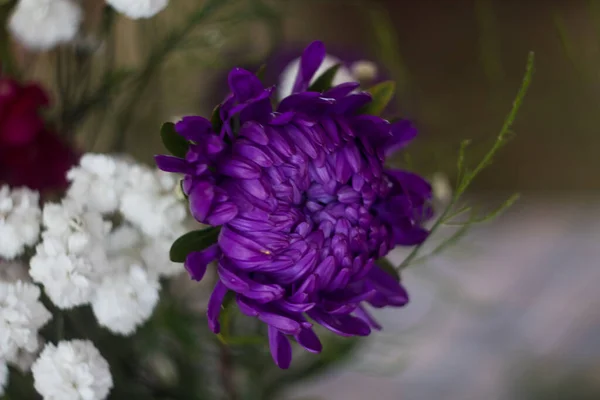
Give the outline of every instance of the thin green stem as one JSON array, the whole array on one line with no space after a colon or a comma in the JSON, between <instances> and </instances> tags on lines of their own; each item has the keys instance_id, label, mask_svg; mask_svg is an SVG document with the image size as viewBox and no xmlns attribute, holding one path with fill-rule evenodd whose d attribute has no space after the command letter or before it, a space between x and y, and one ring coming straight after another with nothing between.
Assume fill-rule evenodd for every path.
<instances>
[{"instance_id":1,"label":"thin green stem","mask_svg":"<svg viewBox=\"0 0 600 400\"><path fill-rule=\"evenodd\" d=\"M457 215L452 210L478 174L485 168L490 165L494 156L506 143L511 132L511 128L521 107L531 82L534 71L534 53L530 51L527 61L525 74L510 111L507 116L493 146L472 171L468 171L464 165L464 153L468 142L463 142L459 156L458 168L463 171L457 189L448 205L432 226L430 230L430 237L441 225L447 223L450 215ZM410 253L397 269L402 270L409 266L414 260L426 241L414 247ZM513 195L501 208L501 210L505 209L506 204L512 204L516 199ZM469 226L477 221L466 222L465 226ZM451 238L452 244L456 241ZM443 248L448 247L444 244L442 244ZM481 221L490 219L486 217ZM461 236L465 233L461 231Z\"/></svg>"}]
</instances>

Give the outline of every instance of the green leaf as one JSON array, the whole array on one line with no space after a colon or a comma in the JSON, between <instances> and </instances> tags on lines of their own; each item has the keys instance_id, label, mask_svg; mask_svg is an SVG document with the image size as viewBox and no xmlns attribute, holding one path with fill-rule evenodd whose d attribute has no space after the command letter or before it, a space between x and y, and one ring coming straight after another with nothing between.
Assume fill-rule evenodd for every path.
<instances>
[{"instance_id":1,"label":"green leaf","mask_svg":"<svg viewBox=\"0 0 600 400\"><path fill-rule=\"evenodd\" d=\"M315 82L309 87L308 91L319 92L323 92L330 89L333 85L333 81L337 72L341 66L341 64L336 64L328 69L321 75L317 78Z\"/></svg>"},{"instance_id":2,"label":"green leaf","mask_svg":"<svg viewBox=\"0 0 600 400\"><path fill-rule=\"evenodd\" d=\"M223 121L221 119L220 114L220 110L222 106L220 103L219 105L214 108L211 118L211 122L213 130L213 131L218 133L220 132L223 125Z\"/></svg>"},{"instance_id":3,"label":"green leaf","mask_svg":"<svg viewBox=\"0 0 600 400\"><path fill-rule=\"evenodd\" d=\"M398 281L400 281L400 278L399 273L393 265L388 259L384 258L381 258L376 261L376 263L382 270L391 275Z\"/></svg>"},{"instance_id":4,"label":"green leaf","mask_svg":"<svg viewBox=\"0 0 600 400\"><path fill-rule=\"evenodd\" d=\"M359 112L362 114L366 114L378 116L381 115L392 99L394 95L396 86L394 81L388 81L377 84L366 91L372 95L372 101L367 105Z\"/></svg>"},{"instance_id":5,"label":"green leaf","mask_svg":"<svg viewBox=\"0 0 600 400\"><path fill-rule=\"evenodd\" d=\"M187 140L178 134L175 130L175 124L170 122L162 124L161 131L161 138L164 145L169 152L174 156L184 158L189 148L189 144Z\"/></svg>"},{"instance_id":6,"label":"green leaf","mask_svg":"<svg viewBox=\"0 0 600 400\"><path fill-rule=\"evenodd\" d=\"M258 69L255 74L258 78L260 81L264 83L263 81L266 70L267 65L266 64L262 64Z\"/></svg>"},{"instance_id":7,"label":"green leaf","mask_svg":"<svg viewBox=\"0 0 600 400\"><path fill-rule=\"evenodd\" d=\"M220 230L218 227L211 227L211 228L189 232L178 238L172 245L170 251L170 260L173 262L184 263L188 254L194 251L201 251L216 243Z\"/></svg>"}]
</instances>

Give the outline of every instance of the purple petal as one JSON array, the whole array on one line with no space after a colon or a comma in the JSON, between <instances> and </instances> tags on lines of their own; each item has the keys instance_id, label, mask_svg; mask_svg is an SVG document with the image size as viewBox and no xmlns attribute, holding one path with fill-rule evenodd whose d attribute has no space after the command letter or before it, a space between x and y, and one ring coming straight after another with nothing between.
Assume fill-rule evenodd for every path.
<instances>
[{"instance_id":1,"label":"purple petal","mask_svg":"<svg viewBox=\"0 0 600 400\"><path fill-rule=\"evenodd\" d=\"M416 226L407 226L393 225L392 229L394 241L395 245L412 246L417 245L422 243L426 240L429 235L429 231L423 228ZM409 225L408 223L404 225Z\"/></svg>"},{"instance_id":2,"label":"purple petal","mask_svg":"<svg viewBox=\"0 0 600 400\"><path fill-rule=\"evenodd\" d=\"M212 134L212 123L205 118L198 116L185 116L180 121L175 124L175 128L176 132L186 139L192 141L199 143L203 141L206 137L208 135Z\"/></svg>"},{"instance_id":3,"label":"purple petal","mask_svg":"<svg viewBox=\"0 0 600 400\"><path fill-rule=\"evenodd\" d=\"M345 157L352 170L356 173L360 172L362 168L362 156L359 150L356 145L350 144L342 148L341 152Z\"/></svg>"},{"instance_id":4,"label":"purple petal","mask_svg":"<svg viewBox=\"0 0 600 400\"><path fill-rule=\"evenodd\" d=\"M247 179L255 179L261 177L261 168L256 164L244 158L240 157L229 157L220 163L219 167L219 171L223 174L234 178Z\"/></svg>"},{"instance_id":5,"label":"purple petal","mask_svg":"<svg viewBox=\"0 0 600 400\"><path fill-rule=\"evenodd\" d=\"M270 326L276 328L283 333L292 335L299 334L301 330L301 325L296 321L292 319L282 315L277 314L264 311L259 311L259 315L258 318Z\"/></svg>"},{"instance_id":6,"label":"purple petal","mask_svg":"<svg viewBox=\"0 0 600 400\"><path fill-rule=\"evenodd\" d=\"M333 106L332 112L336 114L352 114L357 112L364 106L371 102L372 97L369 93L363 92L347 96L338 100L334 107Z\"/></svg>"},{"instance_id":7,"label":"purple petal","mask_svg":"<svg viewBox=\"0 0 600 400\"><path fill-rule=\"evenodd\" d=\"M261 123L268 123L270 119L271 114L273 110L270 98L268 92L264 92L264 94L258 99L250 103L240 111L240 122L243 124L250 121L255 121Z\"/></svg>"},{"instance_id":8,"label":"purple petal","mask_svg":"<svg viewBox=\"0 0 600 400\"><path fill-rule=\"evenodd\" d=\"M303 347L308 351L312 353L320 353L322 350L322 345L318 337L312 329L303 329L300 333L295 336L296 341Z\"/></svg>"},{"instance_id":9,"label":"purple petal","mask_svg":"<svg viewBox=\"0 0 600 400\"><path fill-rule=\"evenodd\" d=\"M204 222L211 207L214 197L214 186L209 182L205 181L196 182L188 194L189 198L189 205L192 216L199 222Z\"/></svg>"},{"instance_id":10,"label":"purple petal","mask_svg":"<svg viewBox=\"0 0 600 400\"><path fill-rule=\"evenodd\" d=\"M358 318L348 315L332 315L318 311L314 309L307 313L309 316L324 327L341 336L349 337L354 336L367 336L370 334L371 330L368 324L364 321Z\"/></svg>"},{"instance_id":11,"label":"purple petal","mask_svg":"<svg viewBox=\"0 0 600 400\"><path fill-rule=\"evenodd\" d=\"M209 300L208 305L207 314L209 327L213 333L219 333L220 331L219 317L222 304L225 297L228 291L227 287L220 282L222 281L218 281L213 291Z\"/></svg>"},{"instance_id":12,"label":"purple petal","mask_svg":"<svg viewBox=\"0 0 600 400\"><path fill-rule=\"evenodd\" d=\"M289 301L296 303L300 303L304 301L306 297L314 292L316 288L317 276L314 274L309 276L289 299Z\"/></svg>"},{"instance_id":13,"label":"purple petal","mask_svg":"<svg viewBox=\"0 0 600 400\"><path fill-rule=\"evenodd\" d=\"M191 252L186 258L184 265L190 276L193 280L200 281L203 277L206 271L208 264L216 259L220 253L219 247L215 244L202 251Z\"/></svg>"},{"instance_id":14,"label":"purple petal","mask_svg":"<svg viewBox=\"0 0 600 400\"><path fill-rule=\"evenodd\" d=\"M375 267L371 269L368 275L369 282L375 286L378 291L390 296L394 296L400 298L402 298L404 303L407 303L409 300L408 294L403 286L390 274L384 271L380 267Z\"/></svg>"},{"instance_id":15,"label":"purple petal","mask_svg":"<svg viewBox=\"0 0 600 400\"><path fill-rule=\"evenodd\" d=\"M246 137L252 141L260 145L268 145L269 139L262 125L258 123L250 121L242 125L240 132L240 136Z\"/></svg>"},{"instance_id":16,"label":"purple petal","mask_svg":"<svg viewBox=\"0 0 600 400\"><path fill-rule=\"evenodd\" d=\"M385 154L389 155L396 151L405 147L411 141L416 137L418 132L416 128L410 121L406 120L402 120L392 124L391 129L392 137L388 139L387 143L385 145Z\"/></svg>"},{"instance_id":17,"label":"purple petal","mask_svg":"<svg viewBox=\"0 0 600 400\"><path fill-rule=\"evenodd\" d=\"M251 160L257 164L262 167L269 167L273 165L273 161L271 157L262 149L259 146L255 145L251 142L247 142L242 140L238 140L234 145L234 151L245 158Z\"/></svg>"},{"instance_id":18,"label":"purple petal","mask_svg":"<svg viewBox=\"0 0 600 400\"><path fill-rule=\"evenodd\" d=\"M220 282L224 285L229 289L239 293L243 294L249 291L250 287L246 280L236 273L233 269L228 266L228 263L222 261L219 264L218 269L218 273L220 278Z\"/></svg>"},{"instance_id":19,"label":"purple petal","mask_svg":"<svg viewBox=\"0 0 600 400\"><path fill-rule=\"evenodd\" d=\"M283 309L289 312L296 313L304 313L315 307L315 303L294 303L284 300L279 300L279 306Z\"/></svg>"},{"instance_id":20,"label":"purple petal","mask_svg":"<svg viewBox=\"0 0 600 400\"><path fill-rule=\"evenodd\" d=\"M312 272L317 262L317 250L313 249L308 252L299 260L291 267L285 270L279 272L277 275L278 280L283 284L289 284L297 281L307 274Z\"/></svg>"},{"instance_id":21,"label":"purple petal","mask_svg":"<svg viewBox=\"0 0 600 400\"><path fill-rule=\"evenodd\" d=\"M356 82L347 82L336 86L330 89L323 94L323 97L339 99L344 97L348 95L352 92L360 87L360 83Z\"/></svg>"},{"instance_id":22,"label":"purple petal","mask_svg":"<svg viewBox=\"0 0 600 400\"><path fill-rule=\"evenodd\" d=\"M352 168L346 159L342 152L337 152L335 159L335 176L337 181L345 185L352 176Z\"/></svg>"},{"instance_id":23,"label":"purple petal","mask_svg":"<svg viewBox=\"0 0 600 400\"><path fill-rule=\"evenodd\" d=\"M318 285L319 289L325 289L329 284L336 270L335 260L333 256L329 256L324 258L322 262L318 265L315 271L317 276Z\"/></svg>"},{"instance_id":24,"label":"purple petal","mask_svg":"<svg viewBox=\"0 0 600 400\"><path fill-rule=\"evenodd\" d=\"M259 313L255 305L250 303L243 295L238 294L236 297L237 303L239 308L242 313L248 316L255 317L257 317Z\"/></svg>"},{"instance_id":25,"label":"purple petal","mask_svg":"<svg viewBox=\"0 0 600 400\"><path fill-rule=\"evenodd\" d=\"M186 160L177 157L165 155L157 155L154 157L158 168L163 171L168 172L187 174L190 170L190 167Z\"/></svg>"},{"instance_id":26,"label":"purple petal","mask_svg":"<svg viewBox=\"0 0 600 400\"><path fill-rule=\"evenodd\" d=\"M304 152L313 159L317 158L317 150L311 141L299 130L295 127L291 125L287 126L287 131L288 137L290 137L297 147Z\"/></svg>"},{"instance_id":27,"label":"purple petal","mask_svg":"<svg viewBox=\"0 0 600 400\"><path fill-rule=\"evenodd\" d=\"M239 182L240 187L249 194L261 200L265 200L270 198L270 194L269 189L260 179L246 179Z\"/></svg>"},{"instance_id":28,"label":"purple petal","mask_svg":"<svg viewBox=\"0 0 600 400\"><path fill-rule=\"evenodd\" d=\"M338 190L337 195L338 201L345 204L354 204L361 200L361 194L356 191L352 188L348 186L343 186Z\"/></svg>"},{"instance_id":29,"label":"purple petal","mask_svg":"<svg viewBox=\"0 0 600 400\"><path fill-rule=\"evenodd\" d=\"M274 113L269 123L271 125L285 125L292 121L292 120L296 114L293 112L285 112L283 113Z\"/></svg>"},{"instance_id":30,"label":"purple petal","mask_svg":"<svg viewBox=\"0 0 600 400\"><path fill-rule=\"evenodd\" d=\"M205 148L207 155L214 155L220 153L224 149L225 145L223 141L219 136L214 135L210 135L204 139L201 143Z\"/></svg>"},{"instance_id":31,"label":"purple petal","mask_svg":"<svg viewBox=\"0 0 600 400\"><path fill-rule=\"evenodd\" d=\"M369 324L373 329L380 330L382 329L382 327L372 316L363 306L359 306L355 311L356 316Z\"/></svg>"},{"instance_id":32,"label":"purple petal","mask_svg":"<svg viewBox=\"0 0 600 400\"><path fill-rule=\"evenodd\" d=\"M282 369L288 369L291 363L292 355L292 350L291 345L287 337L280 332L275 328L270 325L268 329L269 343L271 352L273 359L278 367Z\"/></svg>"},{"instance_id":33,"label":"purple petal","mask_svg":"<svg viewBox=\"0 0 600 400\"><path fill-rule=\"evenodd\" d=\"M230 73L228 78L229 86L231 91L239 102L245 102L259 95L264 90L262 84L256 75L246 70L239 68L235 68Z\"/></svg>"},{"instance_id":34,"label":"purple petal","mask_svg":"<svg viewBox=\"0 0 600 400\"><path fill-rule=\"evenodd\" d=\"M300 64L300 69L295 81L292 92L293 93L304 91L308 88L311 81L314 75L321 65L325 57L325 47L323 43L319 41L315 41L306 48L302 56Z\"/></svg>"},{"instance_id":35,"label":"purple petal","mask_svg":"<svg viewBox=\"0 0 600 400\"><path fill-rule=\"evenodd\" d=\"M225 202L217 205L213 208L207 218L208 224L212 226L219 226L224 224L230 221L237 216L238 211L238 207L234 204L229 202Z\"/></svg>"},{"instance_id":36,"label":"purple petal","mask_svg":"<svg viewBox=\"0 0 600 400\"><path fill-rule=\"evenodd\" d=\"M220 277L224 285L225 285L230 289L247 297L261 304L267 303L283 296L284 291L280 286L264 284L256 282L251 279L244 273L238 271L225 260L221 260L219 264L218 271Z\"/></svg>"},{"instance_id":37,"label":"purple petal","mask_svg":"<svg viewBox=\"0 0 600 400\"><path fill-rule=\"evenodd\" d=\"M348 283L350 279L351 273L350 275L350 270L347 268L345 268L341 270L340 271L331 282L329 285L328 290L332 291L341 288L345 287Z\"/></svg>"}]
</instances>

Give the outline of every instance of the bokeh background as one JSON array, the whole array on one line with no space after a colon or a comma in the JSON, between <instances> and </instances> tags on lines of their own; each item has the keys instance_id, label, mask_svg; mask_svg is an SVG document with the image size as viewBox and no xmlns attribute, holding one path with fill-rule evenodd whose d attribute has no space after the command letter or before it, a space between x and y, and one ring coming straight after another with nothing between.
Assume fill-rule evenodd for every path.
<instances>
[{"instance_id":1,"label":"bokeh background","mask_svg":"<svg viewBox=\"0 0 600 400\"><path fill-rule=\"evenodd\" d=\"M166 120L193 113L209 114L222 92L226 70L233 66L258 66L281 51L300 50L313 39L324 40L333 54L358 54L379 64L381 73L399 82L395 108L400 116L413 120L421 132L410 153L414 169L429 176L441 171L453 183L458 147L462 139L472 139L467 161L474 164L492 144L521 82L529 50L535 52L537 72L514 127L513 141L496 157L493 164L474 183L471 200L485 206L498 204L514 192L521 192L521 200L495 221L475 228L448 253L411 268L403 275L413 299L407 309L387 311L380 316L386 329L368 339L353 361L289 394L290 398L409 400L475 400L600 399L600 212L600 0L271 0L239 0L194 32L185 48L148 76L134 105L124 104L127 93L118 93L101 114L85 122L79 141L99 152L115 148L147 161L162 148L156 127ZM115 43L101 43L101 55L125 70L144 61L157 41L182 22L182 15L201 0L178 0L156 19L139 23L120 21ZM32 74L44 79L51 73L39 62ZM253 12L236 13L239 3L251 3ZM394 253L394 261L401 261L403 253Z\"/></svg>"}]
</instances>

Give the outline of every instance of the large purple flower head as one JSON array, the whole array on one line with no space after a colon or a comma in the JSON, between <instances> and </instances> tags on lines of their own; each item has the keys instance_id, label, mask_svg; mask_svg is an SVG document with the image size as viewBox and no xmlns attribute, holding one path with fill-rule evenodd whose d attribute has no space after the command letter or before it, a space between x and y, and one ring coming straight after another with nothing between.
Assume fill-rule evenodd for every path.
<instances>
[{"instance_id":1,"label":"large purple flower head","mask_svg":"<svg viewBox=\"0 0 600 400\"><path fill-rule=\"evenodd\" d=\"M185 264L193 279L201 280L210 262L217 261L219 278L209 302L208 317L210 327L216 333L220 332L219 313L226 294L231 291L241 312L267 323L271 351L278 366L286 369L291 363L291 337L310 352L321 352L321 344L313 329L315 322L342 336L366 336L378 325L365 309L365 303L375 307L402 306L408 302L407 293L395 276L382 269L375 263L397 245L414 245L422 242L428 233L421 225L430 215L430 185L417 175L405 171L385 169L384 162L388 150L404 147L417 133L406 121L391 123L379 117L364 113L373 98L369 93L358 91L358 84L346 83L320 91L310 91L309 84L325 55L324 44L315 41L304 52L292 94L273 108L271 100L273 88L265 89L254 73L235 68L229 75L230 94L217 110L212 121L196 116L185 117L175 125L176 133L186 140L185 157L157 156L156 160L162 170L184 174L183 189L188 198L191 212L199 222L212 226L218 240L208 248L188 253Z\"/></svg>"}]
</instances>

